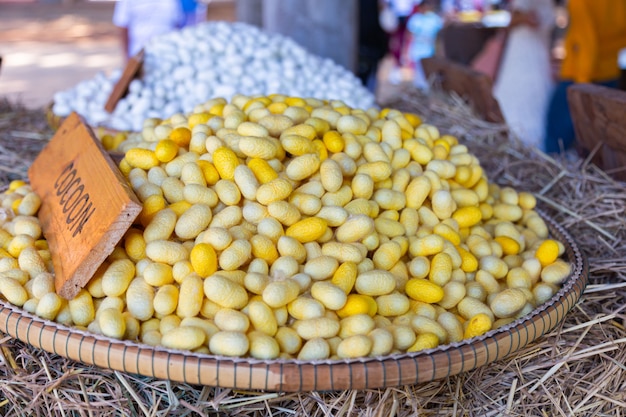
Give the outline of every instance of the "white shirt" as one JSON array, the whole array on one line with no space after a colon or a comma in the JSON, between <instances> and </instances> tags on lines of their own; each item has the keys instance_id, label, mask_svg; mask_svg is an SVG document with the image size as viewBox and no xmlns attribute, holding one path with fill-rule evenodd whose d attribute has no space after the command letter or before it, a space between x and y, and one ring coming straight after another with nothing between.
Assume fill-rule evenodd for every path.
<instances>
[{"instance_id":1,"label":"white shirt","mask_svg":"<svg viewBox=\"0 0 626 417\"><path fill-rule=\"evenodd\" d=\"M129 43L129 55L133 56L154 36L169 32L182 26L184 22L184 15L179 1L175 0L119 0L115 6L113 17L113 22L116 26L128 29Z\"/></svg>"}]
</instances>

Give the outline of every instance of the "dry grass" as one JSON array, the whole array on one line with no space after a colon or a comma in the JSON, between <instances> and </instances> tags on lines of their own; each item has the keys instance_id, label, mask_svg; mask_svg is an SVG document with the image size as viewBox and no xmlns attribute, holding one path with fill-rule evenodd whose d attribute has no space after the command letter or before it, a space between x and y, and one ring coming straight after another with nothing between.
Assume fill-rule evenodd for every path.
<instances>
[{"instance_id":1,"label":"dry grass","mask_svg":"<svg viewBox=\"0 0 626 417\"><path fill-rule=\"evenodd\" d=\"M238 391L177 383L97 368L74 362L0 335L0 414L7 416L186 416L213 415L256 416L617 416L626 415L626 314L626 215L626 194L623 183L616 182L595 167L573 155L558 160L526 147L508 137L505 127L479 121L457 97L409 93L389 105L422 114L427 121L461 138L481 161L492 181L535 193L548 214L567 229L590 261L589 284L582 298L557 329L506 359L472 371L430 383L373 390L330 392L308 392L289 394ZM25 178L28 165L49 136L43 112L28 112L7 102L0 102L0 181L3 185L12 178Z\"/></svg>"}]
</instances>

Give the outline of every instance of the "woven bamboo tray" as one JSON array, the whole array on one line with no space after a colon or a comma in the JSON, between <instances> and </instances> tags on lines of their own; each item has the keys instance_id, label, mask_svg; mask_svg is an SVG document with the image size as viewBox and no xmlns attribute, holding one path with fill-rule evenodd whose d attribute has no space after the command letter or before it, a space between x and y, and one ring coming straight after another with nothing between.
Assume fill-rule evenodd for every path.
<instances>
[{"instance_id":1,"label":"woven bamboo tray","mask_svg":"<svg viewBox=\"0 0 626 417\"><path fill-rule=\"evenodd\" d=\"M540 212L554 237L562 241L566 247L565 259L573 265L572 274L553 298L523 318L479 337L418 352L363 359L323 361L273 360L269 361L246 358L232 358L172 350L108 338L60 325L32 315L0 300L0 331L36 347L83 363L130 373L193 384L248 390L262 390L284 392L341 390L382 388L428 382L471 370L501 359L521 349L555 328L581 297L588 280L588 263L572 238L559 224Z\"/></svg>"}]
</instances>

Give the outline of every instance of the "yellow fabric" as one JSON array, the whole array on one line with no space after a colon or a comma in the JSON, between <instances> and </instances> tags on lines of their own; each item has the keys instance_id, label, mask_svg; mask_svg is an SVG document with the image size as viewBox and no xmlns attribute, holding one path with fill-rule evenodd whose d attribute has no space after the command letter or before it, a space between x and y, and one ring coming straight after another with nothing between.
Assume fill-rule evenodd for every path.
<instances>
[{"instance_id":1,"label":"yellow fabric","mask_svg":"<svg viewBox=\"0 0 626 417\"><path fill-rule=\"evenodd\" d=\"M617 62L619 50L626 47L626 0L568 0L568 10L570 18L570 25L565 37L565 47L566 55L562 64L561 73L562 78L580 83L605 81L618 78L620 73Z\"/></svg>"}]
</instances>

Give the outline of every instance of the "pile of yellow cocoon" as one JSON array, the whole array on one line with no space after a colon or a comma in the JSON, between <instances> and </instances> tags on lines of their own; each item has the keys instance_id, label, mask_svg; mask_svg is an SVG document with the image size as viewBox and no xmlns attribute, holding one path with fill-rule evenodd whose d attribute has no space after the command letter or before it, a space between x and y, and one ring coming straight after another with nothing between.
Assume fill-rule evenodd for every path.
<instances>
[{"instance_id":1,"label":"pile of yellow cocoon","mask_svg":"<svg viewBox=\"0 0 626 417\"><path fill-rule=\"evenodd\" d=\"M11 183L1 202L7 214L1 231L0 292L10 302L40 316L113 338L133 340L151 345L235 357L314 360L354 358L418 351L477 336L520 318L551 298L571 273L571 265L560 258L565 245L549 236L547 225L536 211L534 195L490 183L478 160L465 145L414 115L393 109L353 109L340 102L278 95L255 97L237 95L229 102L218 97L196 107L190 115L176 114L166 120L146 119L142 133L102 137L105 146L125 153L119 167L143 204L143 211L113 253L74 300L64 300L55 294L50 255L33 211L20 210L31 189L22 182Z\"/></svg>"}]
</instances>

